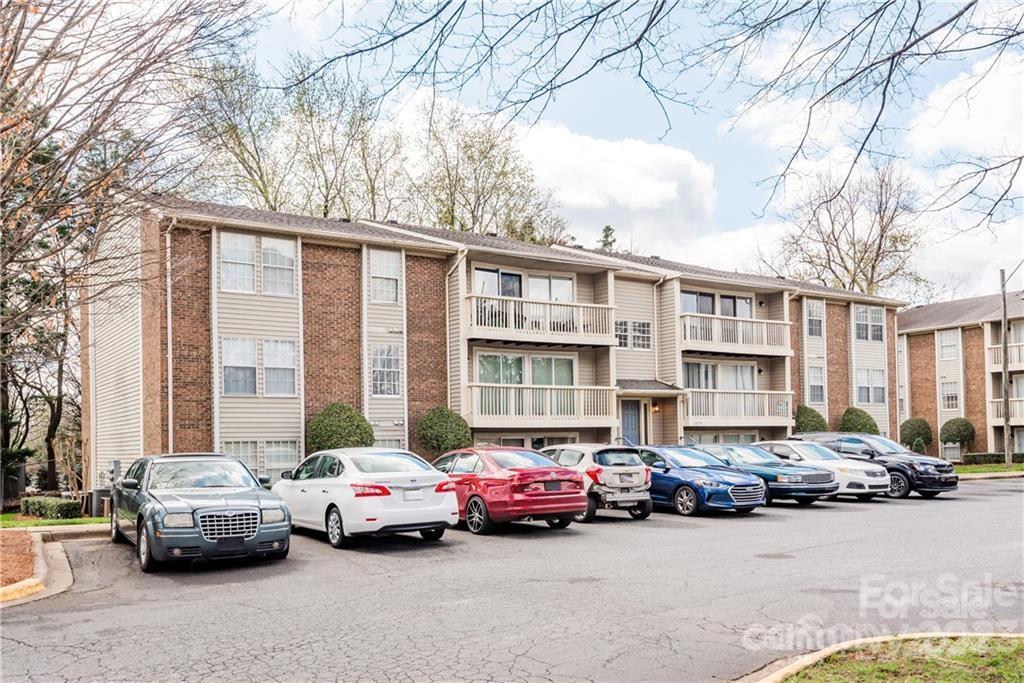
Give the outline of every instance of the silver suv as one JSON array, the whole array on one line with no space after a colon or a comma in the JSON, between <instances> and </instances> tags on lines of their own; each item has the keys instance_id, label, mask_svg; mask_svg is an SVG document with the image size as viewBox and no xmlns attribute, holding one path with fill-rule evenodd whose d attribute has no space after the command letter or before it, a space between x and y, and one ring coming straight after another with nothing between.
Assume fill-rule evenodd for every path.
<instances>
[{"instance_id":1,"label":"silver suv","mask_svg":"<svg viewBox=\"0 0 1024 683\"><path fill-rule=\"evenodd\" d=\"M641 459L639 449L603 444L566 444L546 448L541 451L562 466L577 470L584 474L584 484L588 499L588 510L573 517L575 522L590 522L595 516L598 508L625 509L635 519L644 519L650 516L654 506L650 498L651 472Z\"/></svg>"}]
</instances>

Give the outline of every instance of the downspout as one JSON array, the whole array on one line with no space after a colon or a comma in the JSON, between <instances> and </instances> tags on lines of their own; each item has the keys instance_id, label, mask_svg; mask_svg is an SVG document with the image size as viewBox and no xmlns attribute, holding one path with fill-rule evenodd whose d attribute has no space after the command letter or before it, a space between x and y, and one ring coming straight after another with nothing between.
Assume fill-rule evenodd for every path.
<instances>
[{"instance_id":1,"label":"downspout","mask_svg":"<svg viewBox=\"0 0 1024 683\"><path fill-rule=\"evenodd\" d=\"M171 238L170 233L176 227L177 217L173 217L165 235L165 258L166 318L167 335L166 350L167 380L167 425L168 435L167 452L174 453L174 422L173 399L173 361L172 338L173 329L172 324L173 317L172 313L171 272Z\"/></svg>"}]
</instances>

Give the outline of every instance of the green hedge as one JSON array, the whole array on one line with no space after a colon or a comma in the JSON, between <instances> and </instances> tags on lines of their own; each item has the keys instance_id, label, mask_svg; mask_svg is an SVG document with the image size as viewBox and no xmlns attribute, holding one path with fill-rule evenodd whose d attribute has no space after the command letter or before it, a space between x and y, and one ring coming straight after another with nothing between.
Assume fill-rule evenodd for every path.
<instances>
[{"instance_id":1,"label":"green hedge","mask_svg":"<svg viewBox=\"0 0 1024 683\"><path fill-rule=\"evenodd\" d=\"M1005 461L1005 457L1003 453L967 453L962 456L962 464L967 465L1003 464ZM1012 456L1012 462L1020 464L1024 464L1024 453L1014 453Z\"/></svg>"},{"instance_id":2,"label":"green hedge","mask_svg":"<svg viewBox=\"0 0 1024 683\"><path fill-rule=\"evenodd\" d=\"M900 428L900 438L903 445L908 447L912 447L917 439L921 439L925 446L931 445L933 441L933 436L931 426L924 418L914 417L904 421Z\"/></svg>"},{"instance_id":3,"label":"green hedge","mask_svg":"<svg viewBox=\"0 0 1024 683\"><path fill-rule=\"evenodd\" d=\"M841 418L838 431L845 432L863 433L877 435L880 433L876 422L868 413L861 409L854 407L848 407Z\"/></svg>"},{"instance_id":4,"label":"green hedge","mask_svg":"<svg viewBox=\"0 0 1024 683\"><path fill-rule=\"evenodd\" d=\"M49 519L72 519L80 517L81 503L75 500L50 497L34 496L22 498L20 502L21 514Z\"/></svg>"},{"instance_id":5,"label":"green hedge","mask_svg":"<svg viewBox=\"0 0 1024 683\"><path fill-rule=\"evenodd\" d=\"M418 422L416 426L416 432L420 443L429 451L432 456L437 457L449 451L470 446L472 442L470 429L466 421L457 413L444 406L438 406L427 412Z\"/></svg>"},{"instance_id":6,"label":"green hedge","mask_svg":"<svg viewBox=\"0 0 1024 683\"><path fill-rule=\"evenodd\" d=\"M796 433L808 433L828 431L828 424L824 417L816 410L806 405L798 405L795 416L795 429Z\"/></svg>"},{"instance_id":7,"label":"green hedge","mask_svg":"<svg viewBox=\"0 0 1024 683\"><path fill-rule=\"evenodd\" d=\"M372 427L365 417L349 405L338 402L327 406L308 421L306 429L306 443L307 453L330 449L352 447L369 447L374 445L374 436Z\"/></svg>"}]
</instances>

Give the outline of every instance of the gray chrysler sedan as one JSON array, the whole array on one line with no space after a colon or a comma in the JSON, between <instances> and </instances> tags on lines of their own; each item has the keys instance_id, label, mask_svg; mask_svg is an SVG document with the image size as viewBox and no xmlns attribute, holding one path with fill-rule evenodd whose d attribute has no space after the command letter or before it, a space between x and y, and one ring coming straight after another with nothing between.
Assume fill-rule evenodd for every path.
<instances>
[{"instance_id":1,"label":"gray chrysler sedan","mask_svg":"<svg viewBox=\"0 0 1024 683\"><path fill-rule=\"evenodd\" d=\"M264 477L257 479L243 463L233 457L214 454L175 454L139 458L113 486L111 496L110 538L115 543L127 541L135 544L140 568L144 572L155 572L164 561L210 559L254 556L284 558L288 555L291 524L290 512L281 499L260 485L270 480Z\"/></svg>"}]
</instances>

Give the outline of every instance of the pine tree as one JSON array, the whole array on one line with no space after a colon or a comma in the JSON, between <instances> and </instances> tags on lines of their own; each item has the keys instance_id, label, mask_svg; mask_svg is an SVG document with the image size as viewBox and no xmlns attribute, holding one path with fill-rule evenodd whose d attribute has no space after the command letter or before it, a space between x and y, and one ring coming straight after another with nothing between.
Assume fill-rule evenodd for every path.
<instances>
[{"instance_id":1,"label":"pine tree","mask_svg":"<svg viewBox=\"0 0 1024 683\"><path fill-rule=\"evenodd\" d=\"M611 225L605 225L598 243L598 248L604 251L614 251L617 245L616 243L615 232Z\"/></svg>"}]
</instances>

